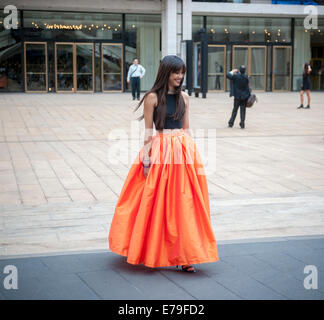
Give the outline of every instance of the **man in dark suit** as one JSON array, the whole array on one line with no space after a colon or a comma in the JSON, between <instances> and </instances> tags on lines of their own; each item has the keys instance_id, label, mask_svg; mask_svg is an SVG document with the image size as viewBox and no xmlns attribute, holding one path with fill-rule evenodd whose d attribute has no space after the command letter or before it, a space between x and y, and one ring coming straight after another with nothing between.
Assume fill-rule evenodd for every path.
<instances>
[{"instance_id":1,"label":"man in dark suit","mask_svg":"<svg viewBox=\"0 0 324 320\"><path fill-rule=\"evenodd\" d=\"M245 73L247 68L243 65L238 70L234 69L227 74L228 79L232 80L232 85L231 89L230 96L234 96L234 105L231 118L228 123L229 127L233 127L234 123L237 113L239 106L240 108L240 115L241 119L240 126L243 130L245 126L244 121L245 123L246 104L248 99L250 95L249 81L248 77Z\"/></svg>"}]
</instances>

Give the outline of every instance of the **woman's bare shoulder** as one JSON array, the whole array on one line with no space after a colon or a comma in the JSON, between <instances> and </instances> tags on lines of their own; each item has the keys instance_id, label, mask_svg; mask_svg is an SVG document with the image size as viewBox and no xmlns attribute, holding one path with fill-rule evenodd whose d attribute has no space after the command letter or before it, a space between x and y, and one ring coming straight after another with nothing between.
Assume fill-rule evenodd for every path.
<instances>
[{"instance_id":1,"label":"woman's bare shoulder","mask_svg":"<svg viewBox=\"0 0 324 320\"><path fill-rule=\"evenodd\" d=\"M145 102L146 102L155 106L157 105L157 94L155 92L151 92L147 94L145 98Z\"/></svg>"},{"instance_id":2,"label":"woman's bare shoulder","mask_svg":"<svg viewBox=\"0 0 324 320\"><path fill-rule=\"evenodd\" d=\"M185 91L181 91L182 97L183 97L186 104L188 107L189 101L189 96Z\"/></svg>"},{"instance_id":3,"label":"woman's bare shoulder","mask_svg":"<svg viewBox=\"0 0 324 320\"><path fill-rule=\"evenodd\" d=\"M185 91L181 91L183 97L185 98L189 98L189 96Z\"/></svg>"}]
</instances>

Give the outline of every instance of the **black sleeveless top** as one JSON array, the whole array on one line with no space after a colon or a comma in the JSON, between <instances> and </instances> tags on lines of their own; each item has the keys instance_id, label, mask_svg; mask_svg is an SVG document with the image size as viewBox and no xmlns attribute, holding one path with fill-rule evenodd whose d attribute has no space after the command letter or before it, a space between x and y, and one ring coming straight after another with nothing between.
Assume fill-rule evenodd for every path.
<instances>
[{"instance_id":1,"label":"black sleeveless top","mask_svg":"<svg viewBox=\"0 0 324 320\"><path fill-rule=\"evenodd\" d=\"M308 73L304 73L303 75L303 79L302 90L310 90L311 84L310 79L310 75Z\"/></svg>"},{"instance_id":2,"label":"black sleeveless top","mask_svg":"<svg viewBox=\"0 0 324 320\"><path fill-rule=\"evenodd\" d=\"M182 128L183 120L174 120L172 117L176 110L176 95L172 94L167 94L166 97L166 103L167 109L164 126L164 129L180 129ZM157 110L157 107L154 108L153 118L154 124L155 122Z\"/></svg>"}]
</instances>

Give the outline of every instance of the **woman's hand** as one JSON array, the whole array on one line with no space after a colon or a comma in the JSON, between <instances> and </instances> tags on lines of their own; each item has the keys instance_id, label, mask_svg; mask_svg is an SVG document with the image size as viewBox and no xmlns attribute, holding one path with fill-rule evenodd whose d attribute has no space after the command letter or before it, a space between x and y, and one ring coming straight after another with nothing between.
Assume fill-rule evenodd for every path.
<instances>
[{"instance_id":1,"label":"woman's hand","mask_svg":"<svg viewBox=\"0 0 324 320\"><path fill-rule=\"evenodd\" d=\"M150 168L151 167L145 168L147 167L142 168L144 169L143 174L144 172L144 176L146 179L149 172Z\"/></svg>"},{"instance_id":2,"label":"woman's hand","mask_svg":"<svg viewBox=\"0 0 324 320\"><path fill-rule=\"evenodd\" d=\"M143 169L144 177L146 178L148 174L151 164L151 162L149 158L147 159L148 158L144 158L142 161Z\"/></svg>"}]
</instances>

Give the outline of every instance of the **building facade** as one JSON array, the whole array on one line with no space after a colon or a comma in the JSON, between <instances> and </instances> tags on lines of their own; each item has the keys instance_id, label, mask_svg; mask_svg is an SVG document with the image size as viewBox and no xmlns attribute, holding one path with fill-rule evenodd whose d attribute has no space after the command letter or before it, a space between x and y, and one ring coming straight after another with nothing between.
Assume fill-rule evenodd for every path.
<instances>
[{"instance_id":1,"label":"building facade","mask_svg":"<svg viewBox=\"0 0 324 320\"><path fill-rule=\"evenodd\" d=\"M5 10L9 2L0 0L0 92L58 92L123 92L129 90L126 78L128 68L136 56L147 71L142 81L142 90L147 90L152 87L161 57L170 54L175 54L182 57L189 66L185 86L200 90L204 78L208 91L229 91L229 84L226 78L226 72L242 64L246 65L253 89L263 91L287 91L300 89L303 62L311 62L313 69L311 80L313 90L324 90L324 4L322 0L312 1L237 0L227 1L161 0L105 0L94 0L90 2L84 0L54 1L45 0L23 1L9 1L17 9L16 27L12 26L14 20L8 18L12 11ZM11 28L5 27L9 20Z\"/></svg>"}]
</instances>

